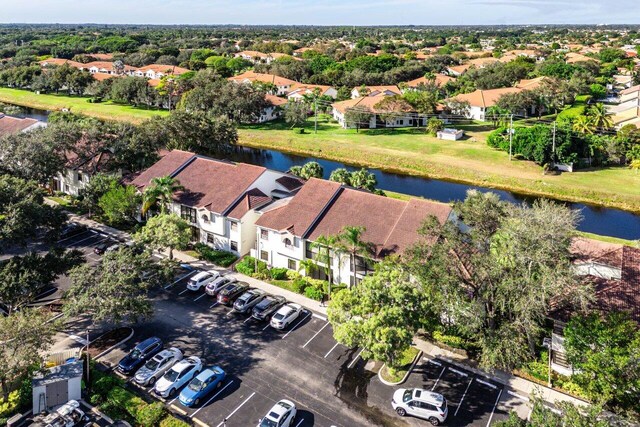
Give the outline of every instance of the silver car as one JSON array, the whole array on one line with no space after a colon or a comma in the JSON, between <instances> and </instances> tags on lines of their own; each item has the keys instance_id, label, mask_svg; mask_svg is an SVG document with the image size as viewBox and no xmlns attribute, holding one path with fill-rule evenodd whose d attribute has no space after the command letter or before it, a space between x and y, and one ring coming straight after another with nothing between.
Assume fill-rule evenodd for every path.
<instances>
[{"instance_id":1,"label":"silver car","mask_svg":"<svg viewBox=\"0 0 640 427\"><path fill-rule=\"evenodd\" d=\"M242 294L235 302L233 306L234 310L241 313L245 313L249 312L252 308L266 297L265 291L258 289L252 289Z\"/></svg>"},{"instance_id":2,"label":"silver car","mask_svg":"<svg viewBox=\"0 0 640 427\"><path fill-rule=\"evenodd\" d=\"M183 358L183 353L179 349L172 347L173 348L166 349L157 354L142 367L137 371L134 378L135 382L143 386L153 386L157 379L158 379L175 364Z\"/></svg>"},{"instance_id":3,"label":"silver car","mask_svg":"<svg viewBox=\"0 0 640 427\"><path fill-rule=\"evenodd\" d=\"M205 290L206 293L211 296L216 296L221 289L228 284L233 283L238 280L234 278L229 276L223 276L215 279L207 284Z\"/></svg>"}]
</instances>

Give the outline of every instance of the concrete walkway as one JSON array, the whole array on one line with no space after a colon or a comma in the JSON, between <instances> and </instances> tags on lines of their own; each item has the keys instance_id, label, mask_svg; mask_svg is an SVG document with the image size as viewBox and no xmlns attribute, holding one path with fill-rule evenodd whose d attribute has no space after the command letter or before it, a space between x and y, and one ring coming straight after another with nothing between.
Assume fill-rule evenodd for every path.
<instances>
[{"instance_id":1,"label":"concrete walkway","mask_svg":"<svg viewBox=\"0 0 640 427\"><path fill-rule=\"evenodd\" d=\"M548 402L567 401L577 405L585 405L586 402L503 371L487 372L478 368L476 362L461 355L439 347L430 342L418 338L414 339L414 345L426 355L444 360L450 363L459 365L463 368L492 379L502 384L515 393L526 396L534 394ZM325 306L321 306L319 302L304 296L248 276L219 267L180 251L174 250L174 259L204 269L214 269L231 275L241 281L272 294L282 295L289 301L299 304L315 312L326 319L327 311ZM131 240L129 234L81 216L70 215L72 220L85 225L117 239L123 241ZM156 253L162 257L167 257L168 253Z\"/></svg>"}]
</instances>

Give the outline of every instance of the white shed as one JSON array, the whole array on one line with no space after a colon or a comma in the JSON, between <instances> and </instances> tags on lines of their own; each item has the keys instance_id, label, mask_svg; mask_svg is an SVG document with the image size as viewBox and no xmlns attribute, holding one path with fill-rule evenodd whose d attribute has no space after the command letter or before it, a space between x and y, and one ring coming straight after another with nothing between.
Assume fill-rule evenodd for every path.
<instances>
[{"instance_id":1,"label":"white shed","mask_svg":"<svg viewBox=\"0 0 640 427\"><path fill-rule=\"evenodd\" d=\"M48 369L43 373L37 373L32 380L33 392L32 396L33 402L33 414L38 414L66 403L71 400L81 400L81 382L83 374L83 361L77 361L75 362L61 365Z\"/></svg>"},{"instance_id":2,"label":"white shed","mask_svg":"<svg viewBox=\"0 0 640 427\"><path fill-rule=\"evenodd\" d=\"M438 139L448 140L452 140L453 141L458 140L464 136L464 130L458 129L446 128L442 130L437 132L437 135Z\"/></svg>"}]
</instances>

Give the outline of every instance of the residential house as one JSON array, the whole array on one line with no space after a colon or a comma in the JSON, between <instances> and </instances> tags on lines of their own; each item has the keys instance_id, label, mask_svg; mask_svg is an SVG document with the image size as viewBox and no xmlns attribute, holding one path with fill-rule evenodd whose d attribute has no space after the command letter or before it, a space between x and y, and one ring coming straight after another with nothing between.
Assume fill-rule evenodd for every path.
<instances>
[{"instance_id":1,"label":"residential house","mask_svg":"<svg viewBox=\"0 0 640 427\"><path fill-rule=\"evenodd\" d=\"M586 62L591 61L599 63L600 61L597 59L575 52L570 52L566 54L565 58L567 64L573 64L581 62Z\"/></svg>"},{"instance_id":2,"label":"residential house","mask_svg":"<svg viewBox=\"0 0 640 427\"><path fill-rule=\"evenodd\" d=\"M93 176L98 173L110 173L119 177L122 175L121 171L111 171L109 164L113 158L113 153L108 149L100 149L93 151L88 147L84 147L82 143L78 143L74 149L65 153L67 161L64 170L60 172L53 178L52 187L52 191L57 191L74 196L80 195Z\"/></svg>"},{"instance_id":3,"label":"residential house","mask_svg":"<svg viewBox=\"0 0 640 427\"><path fill-rule=\"evenodd\" d=\"M278 198L290 196L291 192L302 185L299 179L280 172L269 170L263 167L247 164L214 159L179 150L173 150L165 155L155 164L131 181L142 193L154 177L171 176L180 182L185 189L175 194L169 210L187 220L192 227L193 241L203 243L220 250L230 251L241 256L246 254L254 247L256 233L255 222L258 217L256 209Z\"/></svg>"},{"instance_id":4,"label":"residential house","mask_svg":"<svg viewBox=\"0 0 640 427\"><path fill-rule=\"evenodd\" d=\"M453 66L447 67L447 72L449 75L457 77L468 71L471 67L480 69L496 63L501 61L499 59L492 57L482 57L473 59L462 65L457 66Z\"/></svg>"},{"instance_id":5,"label":"residential house","mask_svg":"<svg viewBox=\"0 0 640 427\"><path fill-rule=\"evenodd\" d=\"M239 57L253 63L262 63L269 64L275 60L285 57L290 57L292 56L280 53L265 53L257 51L250 51L246 50L234 54L234 57Z\"/></svg>"},{"instance_id":6,"label":"residential house","mask_svg":"<svg viewBox=\"0 0 640 427\"><path fill-rule=\"evenodd\" d=\"M262 123L280 118L282 116L283 108L287 104L288 100L271 94L266 94L265 97L269 105L263 109L261 113L259 118L257 119L257 123Z\"/></svg>"},{"instance_id":7,"label":"residential house","mask_svg":"<svg viewBox=\"0 0 640 427\"><path fill-rule=\"evenodd\" d=\"M178 76L186 73L191 70L185 68L171 65L153 64L149 64L151 65L144 66L137 69L134 74L140 77L145 77L154 80L158 80L165 76L171 75Z\"/></svg>"},{"instance_id":8,"label":"residential house","mask_svg":"<svg viewBox=\"0 0 640 427\"><path fill-rule=\"evenodd\" d=\"M298 82L278 76L269 74L259 73L252 71L247 71L243 73L229 78L227 79L239 84L252 84L256 82L273 85L275 87L274 94L280 96L286 96Z\"/></svg>"},{"instance_id":9,"label":"residential house","mask_svg":"<svg viewBox=\"0 0 640 427\"><path fill-rule=\"evenodd\" d=\"M28 132L35 129L47 126L47 123L30 118L22 118L10 116L0 112L0 137L10 134L24 132Z\"/></svg>"},{"instance_id":10,"label":"residential house","mask_svg":"<svg viewBox=\"0 0 640 427\"><path fill-rule=\"evenodd\" d=\"M72 67L80 68L85 65L81 63L67 59L59 58L49 58L38 62L41 67L56 66L61 66L67 64Z\"/></svg>"},{"instance_id":11,"label":"residential house","mask_svg":"<svg viewBox=\"0 0 640 427\"><path fill-rule=\"evenodd\" d=\"M419 239L418 231L424 220L433 214L441 223L454 219L451 207L445 204L418 199L403 201L344 186L335 182L312 178L293 196L276 202L258 210L256 248L251 252L270 267L280 267L298 271L302 261L312 259L323 268L308 272L313 278L328 279L326 268L330 268L332 280L336 283L352 284L357 283L368 273L373 270L373 263L391 255L401 255ZM328 265L318 255L318 250L313 243L321 236L334 236L339 234L345 226L360 226L366 228L361 239L371 245L371 253L367 256L357 255L353 266L348 254L333 253Z\"/></svg>"},{"instance_id":12,"label":"residential house","mask_svg":"<svg viewBox=\"0 0 640 427\"><path fill-rule=\"evenodd\" d=\"M447 83L455 80L455 78L447 75L441 74L435 74L433 80L428 79L424 76L407 82L406 81L405 85L407 89L417 89L421 85L425 85L429 84L433 82L436 86L443 86Z\"/></svg>"},{"instance_id":13,"label":"residential house","mask_svg":"<svg viewBox=\"0 0 640 427\"><path fill-rule=\"evenodd\" d=\"M375 96L382 95L386 96L399 95L403 93L397 85L368 86L363 86L352 88L351 95L352 99L364 96Z\"/></svg>"},{"instance_id":14,"label":"residential house","mask_svg":"<svg viewBox=\"0 0 640 427\"><path fill-rule=\"evenodd\" d=\"M287 95L288 100L294 100L296 101L304 99L305 95L312 95L317 91L320 96L327 96L336 99L338 91L333 87L325 85L315 85L307 84L297 83L292 86L291 91Z\"/></svg>"},{"instance_id":15,"label":"residential house","mask_svg":"<svg viewBox=\"0 0 640 427\"><path fill-rule=\"evenodd\" d=\"M331 104L333 118L344 128L387 128L400 127L425 126L427 118L423 117L419 117L413 108L407 102L402 99L397 99L396 102L382 106L381 103L387 96L382 93L372 96L368 96L360 97L338 102ZM349 109L354 109L366 113L370 113L370 117L368 121L358 126L346 119L346 114Z\"/></svg>"},{"instance_id":16,"label":"residential house","mask_svg":"<svg viewBox=\"0 0 640 427\"><path fill-rule=\"evenodd\" d=\"M592 308L603 313L614 311L627 311L633 320L640 323L640 249L622 245L602 242L584 238L575 238L572 244L573 263L576 274L581 278L583 284L592 286L595 291L595 300ZM554 324L551 347L551 368L558 373L565 375L570 375L574 372L566 359L563 331L574 312L569 307L559 306L553 309L550 316Z\"/></svg>"}]
</instances>

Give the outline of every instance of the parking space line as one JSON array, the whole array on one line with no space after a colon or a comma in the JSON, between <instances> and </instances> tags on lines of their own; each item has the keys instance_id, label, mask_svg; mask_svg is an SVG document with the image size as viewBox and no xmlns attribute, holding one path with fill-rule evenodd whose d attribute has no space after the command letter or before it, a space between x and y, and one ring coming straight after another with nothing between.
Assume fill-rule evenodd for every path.
<instances>
[{"instance_id":1,"label":"parking space line","mask_svg":"<svg viewBox=\"0 0 640 427\"><path fill-rule=\"evenodd\" d=\"M448 367L449 370L459 375L466 377L468 377L468 374L464 372L458 370L450 367Z\"/></svg>"},{"instance_id":2,"label":"parking space line","mask_svg":"<svg viewBox=\"0 0 640 427\"><path fill-rule=\"evenodd\" d=\"M303 321L311 315L311 313L308 313L305 317L298 321L295 326L290 329L282 338L283 339L285 338L295 330Z\"/></svg>"},{"instance_id":3,"label":"parking space line","mask_svg":"<svg viewBox=\"0 0 640 427\"><path fill-rule=\"evenodd\" d=\"M360 357L361 354L364 350L364 348L360 350L353 360L348 366L347 369L351 369L351 368L356 362Z\"/></svg>"},{"instance_id":4,"label":"parking space line","mask_svg":"<svg viewBox=\"0 0 640 427\"><path fill-rule=\"evenodd\" d=\"M312 313L312 316L321 320L327 322L328 319L324 316L314 313Z\"/></svg>"},{"instance_id":5,"label":"parking space line","mask_svg":"<svg viewBox=\"0 0 640 427\"><path fill-rule=\"evenodd\" d=\"M177 390L176 391L176 397L172 399L172 400L168 402L168 405L170 405L174 402L179 398L179 394Z\"/></svg>"},{"instance_id":6,"label":"parking space line","mask_svg":"<svg viewBox=\"0 0 640 427\"><path fill-rule=\"evenodd\" d=\"M435 389L441 378L446 369L446 367L443 367L436 381L431 390L432 392Z\"/></svg>"},{"instance_id":7,"label":"parking space line","mask_svg":"<svg viewBox=\"0 0 640 427\"><path fill-rule=\"evenodd\" d=\"M185 278L186 278L195 273L197 271L193 270L195 271L191 271L181 276L175 280L175 281L164 287L164 289L168 289L170 287L174 285Z\"/></svg>"},{"instance_id":8,"label":"parking space line","mask_svg":"<svg viewBox=\"0 0 640 427\"><path fill-rule=\"evenodd\" d=\"M465 390L465 391L460 401L457 406L454 416L456 416L462 404L470 386L473 381L474 378L471 378L471 379Z\"/></svg>"},{"instance_id":9,"label":"parking space line","mask_svg":"<svg viewBox=\"0 0 640 427\"><path fill-rule=\"evenodd\" d=\"M302 348L304 348L320 333L323 329L329 325L329 323L326 323L325 325L304 344Z\"/></svg>"},{"instance_id":10,"label":"parking space line","mask_svg":"<svg viewBox=\"0 0 640 427\"><path fill-rule=\"evenodd\" d=\"M216 307L219 303L217 300L214 304L209 307L210 309Z\"/></svg>"},{"instance_id":11,"label":"parking space line","mask_svg":"<svg viewBox=\"0 0 640 427\"><path fill-rule=\"evenodd\" d=\"M61 239L57 240L56 244L66 240L71 239L75 237L78 237L78 235L73 235L75 236L71 236ZM95 231L91 230L90 230L85 231L88 232L94 235L98 234ZM83 234L85 233L80 233ZM89 236L92 237L94 236Z\"/></svg>"},{"instance_id":12,"label":"parking space line","mask_svg":"<svg viewBox=\"0 0 640 427\"><path fill-rule=\"evenodd\" d=\"M478 378L476 378L476 381L482 384L490 387L494 389L495 389L499 388L495 385L486 381L484 381Z\"/></svg>"},{"instance_id":13,"label":"parking space line","mask_svg":"<svg viewBox=\"0 0 640 427\"><path fill-rule=\"evenodd\" d=\"M95 236L99 234L96 233L93 233L91 236L87 237L76 242L72 243L72 245L74 244L76 245L80 243L95 237ZM98 241L101 241L105 239L106 238L102 238L102 239ZM68 245L64 245L62 246L68 247Z\"/></svg>"},{"instance_id":14,"label":"parking space line","mask_svg":"<svg viewBox=\"0 0 640 427\"><path fill-rule=\"evenodd\" d=\"M520 394L513 392L509 390L506 390L509 395L516 397L526 402L529 402L530 399L528 397L520 395Z\"/></svg>"},{"instance_id":15,"label":"parking space line","mask_svg":"<svg viewBox=\"0 0 640 427\"><path fill-rule=\"evenodd\" d=\"M302 423L304 420L305 419L301 419L296 425L295 427L299 427Z\"/></svg>"},{"instance_id":16,"label":"parking space line","mask_svg":"<svg viewBox=\"0 0 640 427\"><path fill-rule=\"evenodd\" d=\"M194 299L194 302L197 301L207 295L205 291L203 294Z\"/></svg>"},{"instance_id":17,"label":"parking space line","mask_svg":"<svg viewBox=\"0 0 640 427\"><path fill-rule=\"evenodd\" d=\"M325 354L324 358L328 358L326 357L340 344L336 342L336 344Z\"/></svg>"},{"instance_id":18,"label":"parking space line","mask_svg":"<svg viewBox=\"0 0 640 427\"><path fill-rule=\"evenodd\" d=\"M498 403L502 393L502 389L501 389L496 400L494 405L490 416L487 425L487 427L489 427L493 416Z\"/></svg>"},{"instance_id":19,"label":"parking space line","mask_svg":"<svg viewBox=\"0 0 640 427\"><path fill-rule=\"evenodd\" d=\"M232 380L229 382L221 389L216 393L204 404L199 408L192 414L189 416L192 418L202 409L205 407L220 394L228 387L235 382Z\"/></svg>"},{"instance_id":20,"label":"parking space line","mask_svg":"<svg viewBox=\"0 0 640 427\"><path fill-rule=\"evenodd\" d=\"M255 392L254 392L237 407L221 422L216 426L218 427L222 426L225 422L224 420L227 420L233 415L248 401L257 393Z\"/></svg>"},{"instance_id":21,"label":"parking space line","mask_svg":"<svg viewBox=\"0 0 640 427\"><path fill-rule=\"evenodd\" d=\"M443 365L439 362L425 357L423 357L423 361L424 360L428 362L436 365L437 366L441 366Z\"/></svg>"},{"instance_id":22,"label":"parking space line","mask_svg":"<svg viewBox=\"0 0 640 427\"><path fill-rule=\"evenodd\" d=\"M186 288L177 295L181 295L183 294L189 290L190 289Z\"/></svg>"},{"instance_id":23,"label":"parking space line","mask_svg":"<svg viewBox=\"0 0 640 427\"><path fill-rule=\"evenodd\" d=\"M265 331L268 327L269 329L270 325L268 322L267 325L261 330Z\"/></svg>"},{"instance_id":24,"label":"parking space line","mask_svg":"<svg viewBox=\"0 0 640 427\"><path fill-rule=\"evenodd\" d=\"M252 316L251 317L250 315L245 321L242 322L244 323L246 323L254 318Z\"/></svg>"},{"instance_id":25,"label":"parking space line","mask_svg":"<svg viewBox=\"0 0 640 427\"><path fill-rule=\"evenodd\" d=\"M181 414L182 415L186 415L187 413L186 411L181 408L180 408L177 406L172 404L168 405L174 410Z\"/></svg>"}]
</instances>

